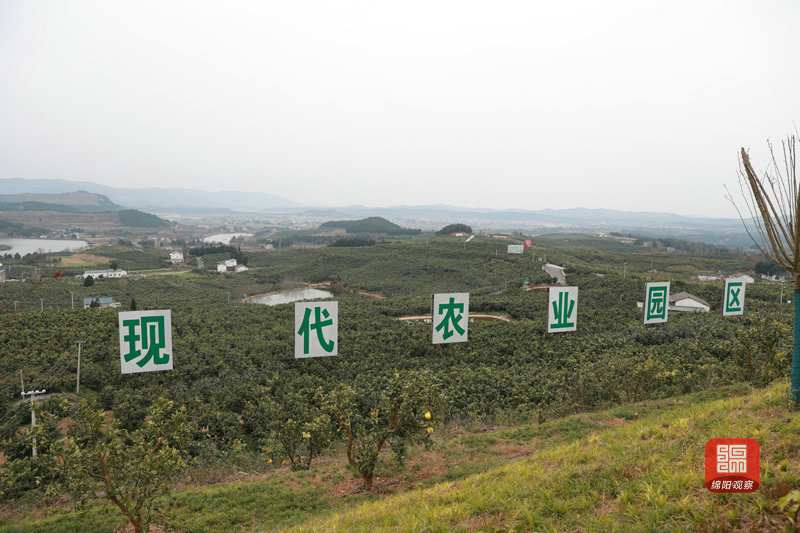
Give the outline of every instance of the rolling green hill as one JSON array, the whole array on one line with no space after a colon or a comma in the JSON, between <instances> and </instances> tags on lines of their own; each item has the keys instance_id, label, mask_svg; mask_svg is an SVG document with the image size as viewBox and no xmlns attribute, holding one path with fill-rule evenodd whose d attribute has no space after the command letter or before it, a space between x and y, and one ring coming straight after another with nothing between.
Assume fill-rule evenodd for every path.
<instances>
[{"instance_id":1,"label":"rolling green hill","mask_svg":"<svg viewBox=\"0 0 800 533\"><path fill-rule=\"evenodd\" d=\"M154 228L169 227L171 223L155 215L132 209L127 210L122 210L118 212L120 222L123 226L142 228Z\"/></svg>"},{"instance_id":2,"label":"rolling green hill","mask_svg":"<svg viewBox=\"0 0 800 533\"><path fill-rule=\"evenodd\" d=\"M0 195L0 210L9 211L46 211L69 212L83 212L92 213L112 211L123 209L103 195L91 193L84 191L77 191L53 194L39 193L8 194Z\"/></svg>"},{"instance_id":3,"label":"rolling green hill","mask_svg":"<svg viewBox=\"0 0 800 533\"><path fill-rule=\"evenodd\" d=\"M420 233L420 229L412 229L404 228L382 217L369 217L364 219L354 220L328 221L320 225L320 229L344 229L348 233L383 233L393 235L415 235Z\"/></svg>"},{"instance_id":4,"label":"rolling green hill","mask_svg":"<svg viewBox=\"0 0 800 533\"><path fill-rule=\"evenodd\" d=\"M22 224L0 219L0 234L18 237L28 237L37 236L47 231L46 229L37 227L29 227Z\"/></svg>"}]
</instances>

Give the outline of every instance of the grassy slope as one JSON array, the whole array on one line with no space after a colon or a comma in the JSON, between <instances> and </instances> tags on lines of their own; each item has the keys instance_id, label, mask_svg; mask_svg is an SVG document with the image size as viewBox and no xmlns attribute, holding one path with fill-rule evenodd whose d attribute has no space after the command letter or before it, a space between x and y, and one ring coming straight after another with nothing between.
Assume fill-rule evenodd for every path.
<instances>
[{"instance_id":1,"label":"grassy slope","mask_svg":"<svg viewBox=\"0 0 800 533\"><path fill-rule=\"evenodd\" d=\"M695 403L691 397L661 402L664 408L651 410L637 421L598 431L571 443L552 445L543 440L537 454L463 480L414 491L296 528L299 530L370 531L374 530L443 531L486 529L554 531L582 530L587 531L686 531L775 529L783 520L769 507L799 481L800 436L800 416L787 410L787 386L777 384L768 389L740 396ZM748 495L713 495L704 488L703 458L705 441L714 437L753 437L761 444L762 490ZM532 428L521 428L515 432L522 438L536 438L538 432Z\"/></svg>"},{"instance_id":2,"label":"grassy slope","mask_svg":"<svg viewBox=\"0 0 800 533\"><path fill-rule=\"evenodd\" d=\"M497 430L449 435L432 451L413 455L403 472L384 465L377 487L382 494L365 494L341 460L326 460L315 465L310 472L292 472L280 468L262 480L176 490L162 506L160 523L171 531L271 530L295 527L297 531L362 531L385 530L420 531L486 530L597 531L632 530L656 531L689 530L773 529L784 523L770 505L800 481L800 415L786 410L786 384L777 384L762 392L739 386L665 400L640 403L544 423ZM703 452L706 439L725 436L756 437L762 446L762 489L751 495L712 495L703 487ZM123 523L116 509L97 504L81 515L53 508L5 509L0 518L0 531L108 531Z\"/></svg>"}]
</instances>

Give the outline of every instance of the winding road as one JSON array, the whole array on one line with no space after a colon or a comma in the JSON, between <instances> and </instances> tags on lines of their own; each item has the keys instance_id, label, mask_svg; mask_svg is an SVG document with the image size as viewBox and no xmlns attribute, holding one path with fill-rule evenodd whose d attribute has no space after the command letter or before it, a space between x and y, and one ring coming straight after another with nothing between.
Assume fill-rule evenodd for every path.
<instances>
[{"instance_id":1,"label":"winding road","mask_svg":"<svg viewBox=\"0 0 800 533\"><path fill-rule=\"evenodd\" d=\"M562 284L566 284L566 278L564 272L564 267L559 266L554 264L547 263L541 267L545 271L551 276L557 279L557 283Z\"/></svg>"}]
</instances>

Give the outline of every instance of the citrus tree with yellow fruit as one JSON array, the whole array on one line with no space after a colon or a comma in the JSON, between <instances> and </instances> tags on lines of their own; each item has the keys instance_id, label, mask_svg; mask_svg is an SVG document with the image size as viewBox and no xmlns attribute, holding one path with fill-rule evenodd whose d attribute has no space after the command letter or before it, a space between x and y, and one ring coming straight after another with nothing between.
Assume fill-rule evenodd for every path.
<instances>
[{"instance_id":1,"label":"citrus tree with yellow fruit","mask_svg":"<svg viewBox=\"0 0 800 533\"><path fill-rule=\"evenodd\" d=\"M315 390L301 390L289 391L277 396L266 395L259 399L248 419L249 424L258 425L255 434L262 450L273 463L284 464L288 461L293 470L308 470L313 458L329 446L334 433L334 428L330 416L320 407L323 400L322 388Z\"/></svg>"},{"instance_id":2,"label":"citrus tree with yellow fruit","mask_svg":"<svg viewBox=\"0 0 800 533\"><path fill-rule=\"evenodd\" d=\"M360 473L365 488L372 489L379 453L388 444L399 465L404 464L410 445L420 443L428 446L432 443L433 425L433 412L444 400L440 385L430 372L412 372L401 374L396 371L377 396L363 392L348 384L341 384L328 395L326 405L347 444L346 453L349 464Z\"/></svg>"}]
</instances>

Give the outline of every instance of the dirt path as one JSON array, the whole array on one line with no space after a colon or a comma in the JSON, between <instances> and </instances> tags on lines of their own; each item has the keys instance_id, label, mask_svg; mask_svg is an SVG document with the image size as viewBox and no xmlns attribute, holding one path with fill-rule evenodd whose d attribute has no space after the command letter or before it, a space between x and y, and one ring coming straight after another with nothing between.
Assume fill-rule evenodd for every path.
<instances>
[{"instance_id":1,"label":"dirt path","mask_svg":"<svg viewBox=\"0 0 800 533\"><path fill-rule=\"evenodd\" d=\"M381 299L385 298L385 296L379 291L371 291L359 290L358 293L359 294L374 298Z\"/></svg>"},{"instance_id":2,"label":"dirt path","mask_svg":"<svg viewBox=\"0 0 800 533\"><path fill-rule=\"evenodd\" d=\"M513 322L513 320L507 317L499 315L489 314L472 314L472 312L469 316L470 319L486 320L490 320L506 322ZM412 316L398 317L397 320L404 321L412 321L431 320L431 315L418 315Z\"/></svg>"},{"instance_id":3,"label":"dirt path","mask_svg":"<svg viewBox=\"0 0 800 533\"><path fill-rule=\"evenodd\" d=\"M193 272L189 269L185 270L175 271L153 272L148 272L136 274L134 270L133 274L143 277L158 276L164 276L177 275L184 274Z\"/></svg>"}]
</instances>

